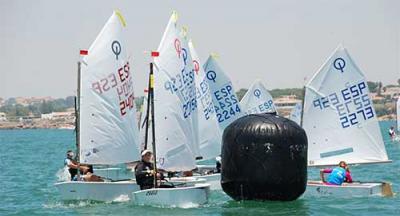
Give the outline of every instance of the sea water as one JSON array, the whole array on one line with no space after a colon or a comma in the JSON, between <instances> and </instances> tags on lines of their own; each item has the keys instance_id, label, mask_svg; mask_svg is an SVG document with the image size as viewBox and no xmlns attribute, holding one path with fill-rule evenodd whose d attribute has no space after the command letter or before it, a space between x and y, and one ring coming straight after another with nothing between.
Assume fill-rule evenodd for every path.
<instances>
[{"instance_id":1,"label":"sea water","mask_svg":"<svg viewBox=\"0 0 400 216\"><path fill-rule=\"evenodd\" d=\"M222 191L212 191L208 204L202 207L188 206L184 208L167 208L136 206L122 198L111 203L91 202L60 202L60 196L54 184L58 179L63 166L65 152L69 149L74 149L75 141L74 132L70 130L39 129L37 130L0 130L0 215L56 215L60 216L83 215L211 215L327 215L400 215L400 194L393 197L342 198L328 197L319 198L304 196L295 201L287 202L270 201L266 202L247 201L243 202L233 201ZM379 122L388 154L393 163L387 164L363 165L350 167L355 181L388 181L393 183L393 189L395 193L400 193L400 142L391 142L388 133L388 128L396 123L392 121ZM308 173L309 179L319 179L319 169L310 168Z\"/></svg>"}]
</instances>

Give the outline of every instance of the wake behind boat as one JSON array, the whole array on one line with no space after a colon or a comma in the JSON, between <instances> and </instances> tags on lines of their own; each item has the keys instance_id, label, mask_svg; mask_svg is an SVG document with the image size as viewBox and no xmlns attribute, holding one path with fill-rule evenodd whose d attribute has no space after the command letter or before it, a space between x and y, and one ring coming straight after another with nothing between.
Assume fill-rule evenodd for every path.
<instances>
[{"instance_id":1,"label":"wake behind boat","mask_svg":"<svg viewBox=\"0 0 400 216\"><path fill-rule=\"evenodd\" d=\"M78 154L78 171L79 169L79 162L94 165L111 165L131 162L139 160L139 143L135 109L132 77L125 47L125 21L119 12L115 11L109 19L96 39L89 49L82 61L78 63L78 101L76 110L77 118L77 132L76 138ZM135 181L105 182L87 182L91 179L77 173L77 181L68 181L54 184L60 193L63 200L84 200L111 201L123 197L127 197L134 191L140 190ZM79 177L83 177L84 181Z\"/></svg>"},{"instance_id":2,"label":"wake behind boat","mask_svg":"<svg viewBox=\"0 0 400 216\"><path fill-rule=\"evenodd\" d=\"M345 161L350 164L383 163L389 162L378 123L375 111L372 105L372 101L369 97L369 92L366 80L363 74L353 61L345 48L340 45L332 55L305 87L305 91L303 121L303 127L307 133L309 142L308 153L308 166L331 166L336 165L341 161ZM354 195L360 196L379 195L391 195L390 183L375 182L369 183L348 183L341 185L328 185L319 181L308 181L306 194L319 195L346 196L350 197Z\"/></svg>"}]
</instances>

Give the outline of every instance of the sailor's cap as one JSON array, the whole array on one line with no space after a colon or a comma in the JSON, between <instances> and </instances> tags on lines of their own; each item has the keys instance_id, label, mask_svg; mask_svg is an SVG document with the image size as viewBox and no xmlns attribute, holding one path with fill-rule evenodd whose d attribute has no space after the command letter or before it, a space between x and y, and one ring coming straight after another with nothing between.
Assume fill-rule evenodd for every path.
<instances>
[{"instance_id":1,"label":"sailor's cap","mask_svg":"<svg viewBox=\"0 0 400 216\"><path fill-rule=\"evenodd\" d=\"M152 155L152 151L148 149L147 149L143 151L142 150L141 156L143 156L147 154L147 153L151 153Z\"/></svg>"}]
</instances>

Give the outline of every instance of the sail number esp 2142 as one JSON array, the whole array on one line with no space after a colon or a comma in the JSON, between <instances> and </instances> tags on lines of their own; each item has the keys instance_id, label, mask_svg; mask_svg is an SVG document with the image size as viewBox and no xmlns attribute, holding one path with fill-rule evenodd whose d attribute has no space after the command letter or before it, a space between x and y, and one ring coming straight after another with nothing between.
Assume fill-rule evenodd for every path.
<instances>
[{"instance_id":1,"label":"sail number esp 2142","mask_svg":"<svg viewBox=\"0 0 400 216\"><path fill-rule=\"evenodd\" d=\"M127 113L127 109L130 110L134 107L134 91L133 86L132 77L130 73L130 68L128 61L124 66L120 67L117 71L106 76L92 83L92 88L96 93L101 94L105 93L114 88L116 93L119 97L120 111L121 116L123 116Z\"/></svg>"}]
</instances>

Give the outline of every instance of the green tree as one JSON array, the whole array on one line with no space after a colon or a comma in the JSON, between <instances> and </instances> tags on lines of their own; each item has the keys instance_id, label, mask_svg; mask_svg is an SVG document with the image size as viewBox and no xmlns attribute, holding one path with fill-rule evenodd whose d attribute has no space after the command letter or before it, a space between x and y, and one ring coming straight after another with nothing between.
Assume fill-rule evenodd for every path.
<instances>
[{"instance_id":1,"label":"green tree","mask_svg":"<svg viewBox=\"0 0 400 216\"><path fill-rule=\"evenodd\" d=\"M5 101L5 105L12 105L16 104L16 99L14 98L10 98Z\"/></svg>"},{"instance_id":2,"label":"green tree","mask_svg":"<svg viewBox=\"0 0 400 216\"><path fill-rule=\"evenodd\" d=\"M75 96L69 96L65 98L65 103L68 109L69 108L75 107Z\"/></svg>"},{"instance_id":3,"label":"green tree","mask_svg":"<svg viewBox=\"0 0 400 216\"><path fill-rule=\"evenodd\" d=\"M29 115L29 111L28 107L23 106L19 104L18 104L16 105L15 106L15 116L27 116Z\"/></svg>"},{"instance_id":4,"label":"green tree","mask_svg":"<svg viewBox=\"0 0 400 216\"><path fill-rule=\"evenodd\" d=\"M40 113L43 114L47 114L53 112L53 106L51 102L47 102L44 100L43 100L40 106Z\"/></svg>"},{"instance_id":5,"label":"green tree","mask_svg":"<svg viewBox=\"0 0 400 216\"><path fill-rule=\"evenodd\" d=\"M369 90L369 92L374 93L378 92L377 91L378 86L378 82L376 82L368 81L367 83Z\"/></svg>"},{"instance_id":6,"label":"green tree","mask_svg":"<svg viewBox=\"0 0 400 216\"><path fill-rule=\"evenodd\" d=\"M0 108L0 112L2 112L6 113L7 116L16 116L16 112L15 105L7 104L5 105Z\"/></svg>"},{"instance_id":7,"label":"green tree","mask_svg":"<svg viewBox=\"0 0 400 216\"><path fill-rule=\"evenodd\" d=\"M52 100L54 101L50 101L47 103L51 103L53 108L52 111L61 112L65 111L67 108L66 101L64 99L60 98L61 99Z\"/></svg>"},{"instance_id":8,"label":"green tree","mask_svg":"<svg viewBox=\"0 0 400 216\"><path fill-rule=\"evenodd\" d=\"M37 104L32 104L28 105L28 108L31 113L35 116L40 116L41 113L40 112L39 105L41 104L35 103Z\"/></svg>"},{"instance_id":9,"label":"green tree","mask_svg":"<svg viewBox=\"0 0 400 216\"><path fill-rule=\"evenodd\" d=\"M382 82L378 82L378 86L377 95L380 96L381 96L382 90Z\"/></svg>"},{"instance_id":10,"label":"green tree","mask_svg":"<svg viewBox=\"0 0 400 216\"><path fill-rule=\"evenodd\" d=\"M246 93L248 90L248 89L241 88L240 90L236 92L237 97L239 101L241 101L243 97Z\"/></svg>"},{"instance_id":11,"label":"green tree","mask_svg":"<svg viewBox=\"0 0 400 216\"><path fill-rule=\"evenodd\" d=\"M273 98L277 98L282 96L291 95L295 95L298 99L302 99L303 97L303 88L288 88L284 89L274 89L270 90L270 94L271 94Z\"/></svg>"}]
</instances>

